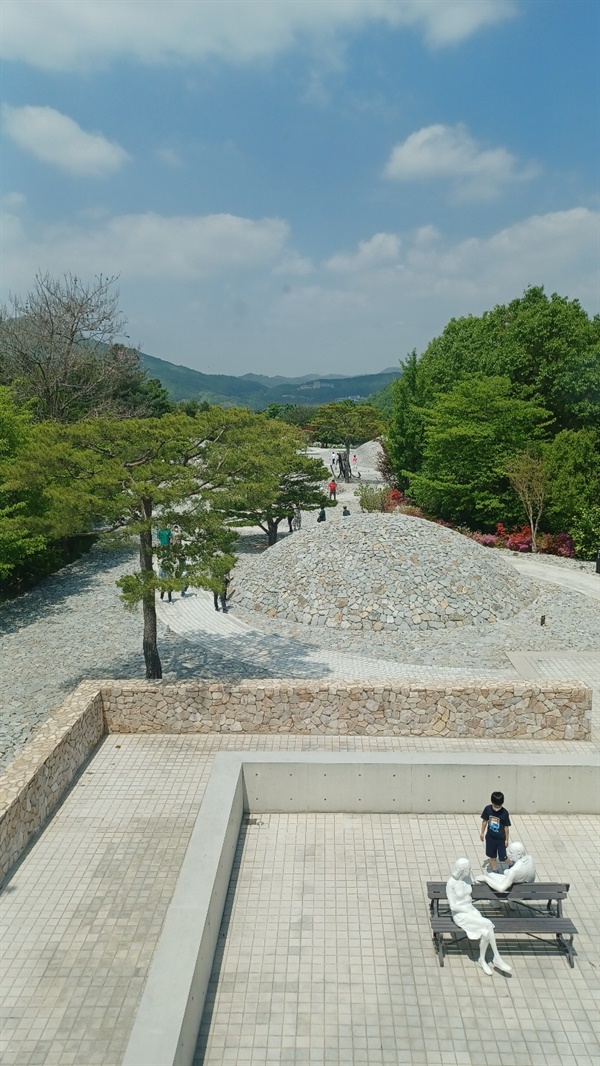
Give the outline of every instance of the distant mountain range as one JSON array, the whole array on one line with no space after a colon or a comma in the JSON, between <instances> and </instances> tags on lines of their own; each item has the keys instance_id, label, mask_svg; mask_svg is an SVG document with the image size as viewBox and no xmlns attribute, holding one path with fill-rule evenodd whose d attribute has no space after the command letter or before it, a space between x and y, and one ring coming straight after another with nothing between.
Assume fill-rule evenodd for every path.
<instances>
[{"instance_id":1,"label":"distant mountain range","mask_svg":"<svg viewBox=\"0 0 600 1066\"><path fill-rule=\"evenodd\" d=\"M158 378L175 401L195 398L226 406L244 406L261 411L271 403L313 405L345 399L363 400L384 388L400 375L400 369L388 368L379 373L356 376L331 375L327 376L309 375L292 378L277 376L270 377L251 373L241 376L205 374L140 352L140 361L151 378Z\"/></svg>"}]
</instances>

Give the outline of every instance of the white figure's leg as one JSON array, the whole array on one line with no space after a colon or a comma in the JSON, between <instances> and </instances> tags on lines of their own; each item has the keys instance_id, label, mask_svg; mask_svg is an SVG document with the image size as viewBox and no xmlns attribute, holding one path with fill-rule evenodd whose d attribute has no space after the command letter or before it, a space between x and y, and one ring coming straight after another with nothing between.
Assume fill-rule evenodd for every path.
<instances>
[{"instance_id":1,"label":"white figure's leg","mask_svg":"<svg viewBox=\"0 0 600 1066\"><path fill-rule=\"evenodd\" d=\"M503 972L508 973L512 973L511 967L503 961L499 954L495 938L493 931L488 939L493 952L493 965Z\"/></svg>"},{"instance_id":2,"label":"white figure's leg","mask_svg":"<svg viewBox=\"0 0 600 1066\"><path fill-rule=\"evenodd\" d=\"M489 976L493 975L493 971L487 963L485 958L488 946L490 943L490 939L486 936L482 936L480 940L480 953L478 961L479 966L480 966L485 974Z\"/></svg>"}]
</instances>

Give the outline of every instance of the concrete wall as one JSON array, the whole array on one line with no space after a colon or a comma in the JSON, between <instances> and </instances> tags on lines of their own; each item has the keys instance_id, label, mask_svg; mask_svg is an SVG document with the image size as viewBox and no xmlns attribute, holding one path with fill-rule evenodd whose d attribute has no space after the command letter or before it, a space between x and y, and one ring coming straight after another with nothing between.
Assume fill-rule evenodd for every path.
<instances>
[{"instance_id":1,"label":"concrete wall","mask_svg":"<svg viewBox=\"0 0 600 1066\"><path fill-rule=\"evenodd\" d=\"M190 1066L193 1059L220 929L243 812L243 796L241 766L238 760L235 764L220 764L214 768L199 812L155 954L122 1066Z\"/></svg>"},{"instance_id":2,"label":"concrete wall","mask_svg":"<svg viewBox=\"0 0 600 1066\"><path fill-rule=\"evenodd\" d=\"M554 740L587 740L590 735L591 691L582 685L549 681L480 681L474 682L370 681L350 682L335 680L309 681L246 681L236 684L194 682L169 685L146 682L111 682L103 684L103 697L107 727L110 732L223 733L265 733L371 735Z\"/></svg>"},{"instance_id":3,"label":"concrete wall","mask_svg":"<svg viewBox=\"0 0 600 1066\"><path fill-rule=\"evenodd\" d=\"M436 753L419 751L375 753L285 752L269 753L251 752L243 754L244 803L247 810L258 813L278 812L479 813L493 790L505 792L508 809L515 813L600 814L600 772L596 753L575 756L501 753ZM219 753L217 761L235 759L234 753Z\"/></svg>"}]
</instances>

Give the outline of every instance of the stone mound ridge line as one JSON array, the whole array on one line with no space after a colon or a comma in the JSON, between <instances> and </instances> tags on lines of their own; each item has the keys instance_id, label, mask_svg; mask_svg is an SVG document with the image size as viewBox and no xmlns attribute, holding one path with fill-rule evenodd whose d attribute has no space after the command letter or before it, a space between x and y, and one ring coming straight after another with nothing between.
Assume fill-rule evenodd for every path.
<instances>
[{"instance_id":1,"label":"stone mound ridge line","mask_svg":"<svg viewBox=\"0 0 600 1066\"><path fill-rule=\"evenodd\" d=\"M413 632L487 624L511 617L537 597L536 586L505 559L461 535L432 522L399 514L358 514L340 523L325 523L300 530L251 561L245 568L243 584L236 589L236 603L242 608L299 623L333 629L376 632Z\"/></svg>"}]
</instances>

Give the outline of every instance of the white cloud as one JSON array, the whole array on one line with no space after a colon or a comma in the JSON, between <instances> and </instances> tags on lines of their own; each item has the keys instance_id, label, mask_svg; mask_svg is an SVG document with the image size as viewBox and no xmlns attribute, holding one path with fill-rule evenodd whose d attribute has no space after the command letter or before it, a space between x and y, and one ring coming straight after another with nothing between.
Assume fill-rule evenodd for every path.
<instances>
[{"instance_id":1,"label":"white cloud","mask_svg":"<svg viewBox=\"0 0 600 1066\"><path fill-rule=\"evenodd\" d=\"M129 157L126 151L119 145L106 139L102 134L86 132L71 118L50 107L27 106L15 107L3 105L4 132L23 149L42 161L74 175L97 177L105 177L118 170Z\"/></svg>"},{"instance_id":2,"label":"white cloud","mask_svg":"<svg viewBox=\"0 0 600 1066\"><path fill-rule=\"evenodd\" d=\"M526 180L534 176L535 170L531 166L520 170L515 157L504 147L484 148L475 141L464 124L460 123L454 126L435 124L414 132L403 142L394 147L382 175L389 180L405 182L419 180L452 179L462 198L470 196L484 198L497 194L503 186L516 181Z\"/></svg>"},{"instance_id":3,"label":"white cloud","mask_svg":"<svg viewBox=\"0 0 600 1066\"><path fill-rule=\"evenodd\" d=\"M385 233L377 233L371 239L359 242L358 249L356 253L339 253L331 257L325 264L327 269L334 272L351 273L394 262L398 259L400 247L400 241L397 235Z\"/></svg>"},{"instance_id":4,"label":"white cloud","mask_svg":"<svg viewBox=\"0 0 600 1066\"><path fill-rule=\"evenodd\" d=\"M167 146L157 149L156 156L165 164L173 168L178 168L182 166L183 161L180 155L172 148Z\"/></svg>"},{"instance_id":5,"label":"white cloud","mask_svg":"<svg viewBox=\"0 0 600 1066\"><path fill-rule=\"evenodd\" d=\"M213 277L227 272L272 265L285 251L289 231L286 223L278 218L254 220L226 214L202 216L164 216L150 213L122 215L78 225L66 224L35 227L35 237L30 237L17 215L6 214L4 220L4 281L13 288L29 283L38 269L47 269L54 273L69 270L87 277L99 273L118 274L125 279L151 278L192 280ZM9 275L13 269L17 275L13 281Z\"/></svg>"},{"instance_id":6,"label":"white cloud","mask_svg":"<svg viewBox=\"0 0 600 1066\"><path fill-rule=\"evenodd\" d=\"M455 293L463 301L473 293L481 310L516 295L530 284L544 284L547 290L582 299L588 307L597 302L598 252L600 232L600 213L580 207L567 210L532 216L503 229L488 238L471 238L423 253L415 251L408 263L414 277L433 282L434 290Z\"/></svg>"},{"instance_id":7,"label":"white cloud","mask_svg":"<svg viewBox=\"0 0 600 1066\"><path fill-rule=\"evenodd\" d=\"M15 191L4 194L1 201L2 208L8 210L12 211L21 209L26 204L26 197L22 193Z\"/></svg>"},{"instance_id":8,"label":"white cloud","mask_svg":"<svg viewBox=\"0 0 600 1066\"><path fill-rule=\"evenodd\" d=\"M481 312L520 295L529 284L543 284L547 291L578 298L590 314L600 311L597 286L600 214L584 207L531 216L484 237L475 234L455 241L431 225L401 234L377 234L361 242L353 252L343 251L312 267L293 247L287 222L279 219L251 219L228 215L168 217L149 214L81 219L79 225L40 226L24 208L20 218L18 198L11 209L4 204L1 275L5 289L25 295L38 268L56 274L69 269L88 279L98 273L120 274L123 311L129 319L131 336L149 353L215 372L240 373L255 371L272 373L359 372L391 365L414 347L421 351L452 317ZM336 261L347 269L331 270Z\"/></svg>"},{"instance_id":9,"label":"white cloud","mask_svg":"<svg viewBox=\"0 0 600 1066\"><path fill-rule=\"evenodd\" d=\"M432 47L457 44L482 28L513 16L517 5L510 0L319 0L311 3L306 0L229 0L225 3L182 0L152 0L152 4L131 0L108 3L102 0L2 0L2 45L4 57L51 70L85 69L120 58L129 58L146 63L169 63L217 57L228 62L241 63L263 61L295 46L323 48L373 22L416 29Z\"/></svg>"},{"instance_id":10,"label":"white cloud","mask_svg":"<svg viewBox=\"0 0 600 1066\"><path fill-rule=\"evenodd\" d=\"M444 46L458 43L485 27L515 16L518 6L510 0L454 0L447 2L440 0L415 0L414 4L405 6L412 8L413 20L422 25L427 42L434 47Z\"/></svg>"},{"instance_id":11,"label":"white cloud","mask_svg":"<svg viewBox=\"0 0 600 1066\"><path fill-rule=\"evenodd\" d=\"M283 259L277 264L273 271L274 275L305 276L313 272L313 265L310 259L301 256L296 252L292 250L284 255Z\"/></svg>"},{"instance_id":12,"label":"white cloud","mask_svg":"<svg viewBox=\"0 0 600 1066\"><path fill-rule=\"evenodd\" d=\"M578 298L591 314L600 311L597 286L600 213L582 207L530 217L503 229L489 237L471 237L453 242L433 227L424 227L403 237L397 260L387 262L379 261L331 278L330 262L353 258L344 253L327 260L319 279L295 289L291 295L280 299L272 311L277 323L277 335L291 338L307 352L322 351L328 355L328 365L339 371L352 361L357 373L372 364L374 351L380 366L389 365L414 347L421 351L432 338L441 332L450 318L484 311L519 296L528 285L544 285L547 291Z\"/></svg>"}]
</instances>

